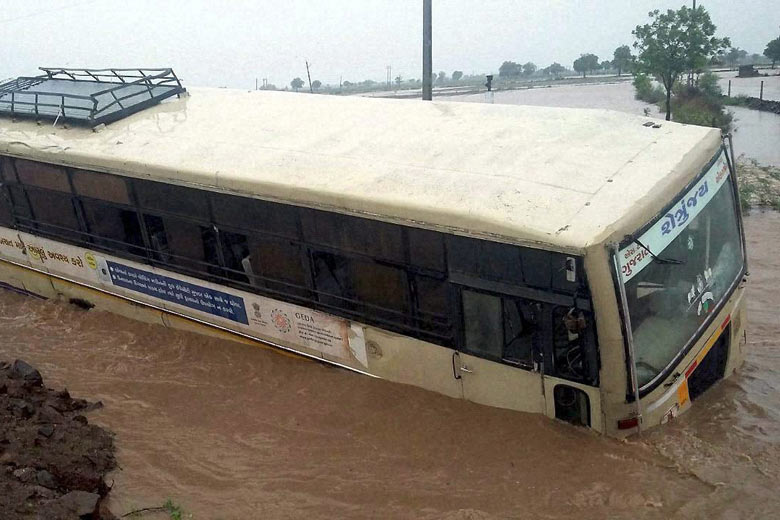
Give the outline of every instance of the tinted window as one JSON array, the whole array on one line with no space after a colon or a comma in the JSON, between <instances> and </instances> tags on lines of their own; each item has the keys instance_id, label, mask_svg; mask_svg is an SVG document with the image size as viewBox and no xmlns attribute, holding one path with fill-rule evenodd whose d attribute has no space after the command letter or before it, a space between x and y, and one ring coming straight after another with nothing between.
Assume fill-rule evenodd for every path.
<instances>
[{"instance_id":1,"label":"tinted window","mask_svg":"<svg viewBox=\"0 0 780 520\"><path fill-rule=\"evenodd\" d=\"M137 212L87 200L83 200L82 204L84 215L93 243L110 250L117 250L126 251L136 255L144 255L142 234Z\"/></svg>"},{"instance_id":2,"label":"tinted window","mask_svg":"<svg viewBox=\"0 0 780 520\"><path fill-rule=\"evenodd\" d=\"M359 309L358 303L370 304L364 307L366 314L386 317L388 313L383 313L381 309L390 309L403 312L408 312L407 286L406 273L400 269L371 262L352 259L329 253L317 252L312 254L314 271L315 285L322 302L348 309Z\"/></svg>"},{"instance_id":3,"label":"tinted window","mask_svg":"<svg viewBox=\"0 0 780 520\"><path fill-rule=\"evenodd\" d=\"M485 357L496 360L501 358L503 347L502 299L496 296L465 290L462 293L462 299L465 339L465 348L470 352Z\"/></svg>"},{"instance_id":4,"label":"tinted window","mask_svg":"<svg viewBox=\"0 0 780 520\"><path fill-rule=\"evenodd\" d=\"M0 177L3 181L8 182L17 182L15 172L14 174L11 158L4 156L0 156Z\"/></svg>"},{"instance_id":5,"label":"tinted window","mask_svg":"<svg viewBox=\"0 0 780 520\"><path fill-rule=\"evenodd\" d=\"M242 234L220 231L220 238L222 246L226 270L226 277L239 281L253 285L257 285L256 279L252 276L253 272L249 259L249 250L246 236Z\"/></svg>"},{"instance_id":6,"label":"tinted window","mask_svg":"<svg viewBox=\"0 0 780 520\"><path fill-rule=\"evenodd\" d=\"M431 231L414 228L407 228L409 244L410 263L415 266L442 272L445 270L445 259L443 234Z\"/></svg>"},{"instance_id":7,"label":"tinted window","mask_svg":"<svg viewBox=\"0 0 780 520\"><path fill-rule=\"evenodd\" d=\"M157 182L134 180L133 182L139 205L146 208L171 213L177 213L194 218L209 219L209 214L205 191Z\"/></svg>"},{"instance_id":8,"label":"tinted window","mask_svg":"<svg viewBox=\"0 0 780 520\"><path fill-rule=\"evenodd\" d=\"M59 167L47 164L19 159L16 159L16 168L19 180L22 183L29 186L35 186L70 193L71 190L67 175L64 169Z\"/></svg>"},{"instance_id":9,"label":"tinted window","mask_svg":"<svg viewBox=\"0 0 780 520\"><path fill-rule=\"evenodd\" d=\"M437 333L442 336L451 336L451 331L448 306L448 285L446 281L418 275L415 279L416 309L418 318L417 326L424 330Z\"/></svg>"},{"instance_id":10,"label":"tinted window","mask_svg":"<svg viewBox=\"0 0 780 520\"><path fill-rule=\"evenodd\" d=\"M151 245L156 259L162 262L181 266L193 271L206 272L214 272L209 266L218 265L216 250L216 240L213 230L207 227L173 218L145 215L144 217Z\"/></svg>"},{"instance_id":11,"label":"tinted window","mask_svg":"<svg viewBox=\"0 0 780 520\"><path fill-rule=\"evenodd\" d=\"M9 185L8 189L13 205L14 214L20 217L30 219L32 216L25 191L20 186L14 185Z\"/></svg>"},{"instance_id":12,"label":"tinted window","mask_svg":"<svg viewBox=\"0 0 780 520\"><path fill-rule=\"evenodd\" d=\"M543 307L540 303L518 298L491 295L468 290L462 290L462 300L466 351L492 360L501 360L527 368L532 368L534 353L540 351L540 321Z\"/></svg>"},{"instance_id":13,"label":"tinted window","mask_svg":"<svg viewBox=\"0 0 780 520\"><path fill-rule=\"evenodd\" d=\"M265 285L270 289L288 294L307 295L308 291L306 287L307 270L303 267L301 247L296 243L282 239L263 238L254 236L249 238L249 245L250 259L253 271L265 278Z\"/></svg>"},{"instance_id":14,"label":"tinted window","mask_svg":"<svg viewBox=\"0 0 780 520\"><path fill-rule=\"evenodd\" d=\"M10 195L7 193L5 189L0 188L0 225L8 227L12 227L13 224L12 203Z\"/></svg>"},{"instance_id":15,"label":"tinted window","mask_svg":"<svg viewBox=\"0 0 780 520\"><path fill-rule=\"evenodd\" d=\"M304 236L304 240L308 242L327 246L345 251L369 255L375 257L404 263L404 249L402 228L396 225L360 218L312 210L301 210L301 218Z\"/></svg>"},{"instance_id":16,"label":"tinted window","mask_svg":"<svg viewBox=\"0 0 780 520\"><path fill-rule=\"evenodd\" d=\"M522 263L524 280L527 285L538 288L549 289L552 283L551 266L550 259L551 255L550 252L536 249L524 248L522 251Z\"/></svg>"},{"instance_id":17,"label":"tinted window","mask_svg":"<svg viewBox=\"0 0 780 520\"><path fill-rule=\"evenodd\" d=\"M409 312L407 300L407 286L406 273L401 269L366 261L353 261L351 266L352 270L354 294L359 301L378 307L391 309L407 313Z\"/></svg>"},{"instance_id":18,"label":"tinted window","mask_svg":"<svg viewBox=\"0 0 780 520\"><path fill-rule=\"evenodd\" d=\"M127 205L131 204L130 198L128 193L126 180L122 177L111 175L102 174L80 170L75 170L72 179L76 194L97 199L114 202Z\"/></svg>"},{"instance_id":19,"label":"tinted window","mask_svg":"<svg viewBox=\"0 0 780 520\"><path fill-rule=\"evenodd\" d=\"M27 194L34 215L40 229L54 236L62 236L71 239L78 239L81 234L73 233L66 230L79 230L79 225L71 198L63 194L46 190L28 189Z\"/></svg>"},{"instance_id":20,"label":"tinted window","mask_svg":"<svg viewBox=\"0 0 780 520\"><path fill-rule=\"evenodd\" d=\"M447 287L448 285L446 281L423 276L415 276L415 288L417 300L417 306L421 313L428 315L434 315L445 316L448 314L447 301Z\"/></svg>"},{"instance_id":21,"label":"tinted window","mask_svg":"<svg viewBox=\"0 0 780 520\"><path fill-rule=\"evenodd\" d=\"M297 208L289 206L242 197L219 194L212 194L212 204L215 222L221 224L233 227L285 236L292 238L298 238Z\"/></svg>"},{"instance_id":22,"label":"tinted window","mask_svg":"<svg viewBox=\"0 0 780 520\"><path fill-rule=\"evenodd\" d=\"M523 282L520 254L520 248L516 246L456 236L448 236L447 241L449 265L451 271L463 272L487 279L518 284Z\"/></svg>"}]
</instances>

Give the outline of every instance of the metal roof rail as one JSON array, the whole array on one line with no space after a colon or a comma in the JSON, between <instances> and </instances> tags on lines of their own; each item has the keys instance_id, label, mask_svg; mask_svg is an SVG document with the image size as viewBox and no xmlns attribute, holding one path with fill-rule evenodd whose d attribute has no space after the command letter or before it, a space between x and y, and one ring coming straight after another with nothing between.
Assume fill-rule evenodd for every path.
<instances>
[{"instance_id":1,"label":"metal roof rail","mask_svg":"<svg viewBox=\"0 0 780 520\"><path fill-rule=\"evenodd\" d=\"M99 69L41 67L42 75L30 77L24 76L0 83L0 115L19 117L60 120L92 127L113 122L145 109L175 95L180 96L187 91L171 68Z\"/></svg>"}]
</instances>

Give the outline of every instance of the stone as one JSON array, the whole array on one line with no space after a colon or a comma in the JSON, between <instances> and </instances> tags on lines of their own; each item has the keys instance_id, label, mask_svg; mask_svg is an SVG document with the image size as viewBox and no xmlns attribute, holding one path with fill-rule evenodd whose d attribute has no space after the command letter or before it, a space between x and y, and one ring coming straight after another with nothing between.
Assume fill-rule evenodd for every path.
<instances>
[{"instance_id":1,"label":"stone","mask_svg":"<svg viewBox=\"0 0 780 520\"><path fill-rule=\"evenodd\" d=\"M78 422L85 425L89 422L88 421L86 417L82 415L77 415L73 417L73 421Z\"/></svg>"},{"instance_id":2,"label":"stone","mask_svg":"<svg viewBox=\"0 0 780 520\"><path fill-rule=\"evenodd\" d=\"M52 424L45 424L38 429L38 433L44 437L49 438L54 434L55 428Z\"/></svg>"},{"instance_id":3,"label":"stone","mask_svg":"<svg viewBox=\"0 0 780 520\"><path fill-rule=\"evenodd\" d=\"M38 497L46 499L52 499L56 497L56 492L53 490L39 485L33 487L29 498L33 498Z\"/></svg>"},{"instance_id":4,"label":"stone","mask_svg":"<svg viewBox=\"0 0 780 520\"><path fill-rule=\"evenodd\" d=\"M50 406L42 406L38 411L36 417L36 423L62 424L65 420L61 413L56 410Z\"/></svg>"},{"instance_id":5,"label":"stone","mask_svg":"<svg viewBox=\"0 0 780 520\"><path fill-rule=\"evenodd\" d=\"M14 398L9 400L9 407L11 411L15 414L23 418L28 418L32 416L35 411L33 406L28 402L23 399Z\"/></svg>"},{"instance_id":6,"label":"stone","mask_svg":"<svg viewBox=\"0 0 780 520\"><path fill-rule=\"evenodd\" d=\"M57 489L58 485L57 480L51 473L45 470L39 470L36 475L35 480L38 485L50 489Z\"/></svg>"},{"instance_id":7,"label":"stone","mask_svg":"<svg viewBox=\"0 0 780 520\"><path fill-rule=\"evenodd\" d=\"M36 479L36 472L34 468L28 467L24 467L26 468L21 468L13 471L13 476L20 480L21 482L25 483L29 483Z\"/></svg>"},{"instance_id":8,"label":"stone","mask_svg":"<svg viewBox=\"0 0 780 520\"><path fill-rule=\"evenodd\" d=\"M40 372L26 362L16 359L11 368L11 377L21 379L26 383L36 386L43 386L43 380Z\"/></svg>"},{"instance_id":9,"label":"stone","mask_svg":"<svg viewBox=\"0 0 780 520\"><path fill-rule=\"evenodd\" d=\"M54 502L70 513L74 514L76 518L86 517L91 518L96 509L99 498L98 494L81 491L73 491L61 497Z\"/></svg>"}]
</instances>

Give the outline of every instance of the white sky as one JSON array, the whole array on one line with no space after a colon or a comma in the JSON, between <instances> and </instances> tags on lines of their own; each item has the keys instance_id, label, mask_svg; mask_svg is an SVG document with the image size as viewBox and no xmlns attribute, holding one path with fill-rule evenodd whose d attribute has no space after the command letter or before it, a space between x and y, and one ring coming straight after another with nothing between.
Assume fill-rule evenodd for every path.
<instances>
[{"instance_id":1,"label":"white sky","mask_svg":"<svg viewBox=\"0 0 780 520\"><path fill-rule=\"evenodd\" d=\"M0 78L36 74L38 66L101 67L173 67L186 85L254 88L255 77L264 78L282 88L295 76L306 77L304 58L311 62L313 79L337 84L340 78L353 81L368 79L384 81L388 64L394 77L400 73L404 79L421 77L422 0L232 0L0 0ZM503 60L532 61L542 67L556 61L568 66L582 53L593 52L603 59L611 59L615 46L632 43L631 29L647 20L647 12L655 8L678 8L682 0L433 0L433 71L495 72ZM710 12L720 36L730 36L734 45L761 54L767 42L780 34L779 0L705 0L698 2Z\"/></svg>"}]
</instances>

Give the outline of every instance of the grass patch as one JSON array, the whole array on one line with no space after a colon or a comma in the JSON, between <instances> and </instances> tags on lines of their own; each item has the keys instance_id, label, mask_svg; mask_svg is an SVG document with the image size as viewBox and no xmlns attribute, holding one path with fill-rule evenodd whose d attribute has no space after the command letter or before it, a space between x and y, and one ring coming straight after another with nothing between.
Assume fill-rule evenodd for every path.
<instances>
[{"instance_id":1,"label":"grass patch","mask_svg":"<svg viewBox=\"0 0 780 520\"><path fill-rule=\"evenodd\" d=\"M760 165L756 160L740 157L737 162L737 175L739 186L740 204L745 212L755 207L762 207L774 209L780 211L780 167Z\"/></svg>"}]
</instances>

